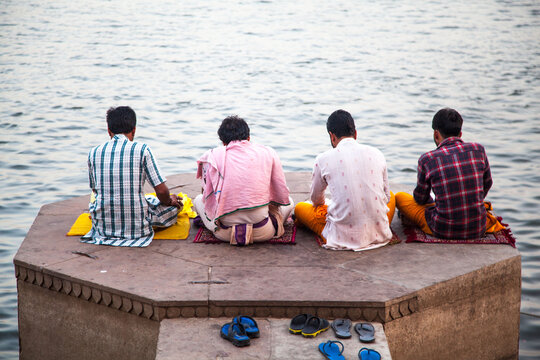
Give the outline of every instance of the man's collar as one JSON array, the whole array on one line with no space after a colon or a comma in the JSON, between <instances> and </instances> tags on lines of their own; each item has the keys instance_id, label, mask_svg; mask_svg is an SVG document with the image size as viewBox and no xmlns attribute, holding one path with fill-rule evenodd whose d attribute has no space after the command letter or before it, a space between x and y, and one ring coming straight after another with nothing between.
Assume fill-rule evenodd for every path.
<instances>
[{"instance_id":1,"label":"man's collar","mask_svg":"<svg viewBox=\"0 0 540 360\"><path fill-rule=\"evenodd\" d=\"M129 140L125 135L120 133L121 134L116 134L110 139L113 140Z\"/></svg>"},{"instance_id":2,"label":"man's collar","mask_svg":"<svg viewBox=\"0 0 540 360\"><path fill-rule=\"evenodd\" d=\"M357 142L355 141L357 140L352 137L346 137L342 139L341 139L337 145L336 148L340 146L342 144L346 142Z\"/></svg>"},{"instance_id":3,"label":"man's collar","mask_svg":"<svg viewBox=\"0 0 540 360\"><path fill-rule=\"evenodd\" d=\"M457 137L449 137L445 139L436 147L438 148L442 148L440 147L445 146L449 144L457 142L461 142L462 144L463 140L461 138Z\"/></svg>"}]
</instances>

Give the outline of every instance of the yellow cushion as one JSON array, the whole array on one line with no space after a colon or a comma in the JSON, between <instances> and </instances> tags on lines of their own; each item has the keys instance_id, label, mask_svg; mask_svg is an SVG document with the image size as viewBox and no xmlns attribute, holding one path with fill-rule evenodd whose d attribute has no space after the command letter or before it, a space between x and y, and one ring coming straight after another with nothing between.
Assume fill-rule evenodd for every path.
<instances>
[{"instance_id":1,"label":"yellow cushion","mask_svg":"<svg viewBox=\"0 0 540 360\"><path fill-rule=\"evenodd\" d=\"M162 228L154 227L155 234L153 239L164 240L177 240L186 239L189 234L190 225L189 218L193 218L197 216L196 212L192 209L193 205L192 200L184 193L177 194L182 197L183 204L183 208L178 212L177 221L174 225L166 228ZM89 213L82 213L76 220L66 235L71 236L80 236L84 235L90 231L92 226L91 218Z\"/></svg>"},{"instance_id":2,"label":"yellow cushion","mask_svg":"<svg viewBox=\"0 0 540 360\"><path fill-rule=\"evenodd\" d=\"M77 218L75 222L70 229L67 234L69 236L74 236L78 235L80 236L84 235L89 232L92 226L90 214L88 213L83 213Z\"/></svg>"}]
</instances>

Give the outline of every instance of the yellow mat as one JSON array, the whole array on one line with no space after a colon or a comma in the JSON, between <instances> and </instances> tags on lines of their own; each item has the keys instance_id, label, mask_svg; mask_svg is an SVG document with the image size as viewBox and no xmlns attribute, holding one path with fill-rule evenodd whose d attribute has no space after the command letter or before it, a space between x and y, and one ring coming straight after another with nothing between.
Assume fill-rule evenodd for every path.
<instances>
[{"instance_id":1,"label":"yellow mat","mask_svg":"<svg viewBox=\"0 0 540 360\"><path fill-rule=\"evenodd\" d=\"M172 226L165 228L160 228L154 227L155 234L153 239L162 240L182 240L188 238L190 226L189 218L193 218L197 216L196 212L192 209L193 205L192 201L185 193L179 193L178 196L182 197L183 207L178 213L177 222ZM90 231L92 226L90 214L88 213L84 213L80 215L72 226L67 234L69 236L80 236L84 235ZM155 194L146 194L149 195L156 195Z\"/></svg>"}]
</instances>

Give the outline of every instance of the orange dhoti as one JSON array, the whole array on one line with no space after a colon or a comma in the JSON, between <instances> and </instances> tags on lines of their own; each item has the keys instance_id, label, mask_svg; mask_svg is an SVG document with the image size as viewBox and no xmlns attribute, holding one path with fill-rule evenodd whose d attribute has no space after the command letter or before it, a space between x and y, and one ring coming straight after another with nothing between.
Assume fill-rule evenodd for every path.
<instances>
[{"instance_id":1,"label":"orange dhoti","mask_svg":"<svg viewBox=\"0 0 540 360\"><path fill-rule=\"evenodd\" d=\"M432 207L436 204L433 203L421 205L417 203L412 195L402 192L400 192L395 195L396 206L402 214L416 225L422 229L426 234L433 235L432 231L427 223L425 216L425 208ZM484 204L486 208L487 215L486 224L486 232L491 233L496 232L505 228L491 212L492 208L490 202L485 202Z\"/></svg>"},{"instance_id":2,"label":"orange dhoti","mask_svg":"<svg viewBox=\"0 0 540 360\"><path fill-rule=\"evenodd\" d=\"M307 227L327 242L322 235L322 232L326 224L327 205L314 206L310 203L304 202L299 202L296 206L294 211L296 219L296 221ZM395 211L396 202L394 194L391 192L391 196L387 205L389 209L387 214L390 224L392 221Z\"/></svg>"}]
</instances>

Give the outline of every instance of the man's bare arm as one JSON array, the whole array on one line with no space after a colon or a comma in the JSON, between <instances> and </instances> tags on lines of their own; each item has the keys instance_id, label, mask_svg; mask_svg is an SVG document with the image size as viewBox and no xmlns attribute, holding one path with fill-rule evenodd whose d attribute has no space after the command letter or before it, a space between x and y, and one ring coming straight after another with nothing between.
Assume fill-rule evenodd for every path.
<instances>
[{"instance_id":1,"label":"man's bare arm","mask_svg":"<svg viewBox=\"0 0 540 360\"><path fill-rule=\"evenodd\" d=\"M159 200L161 204L165 205L166 206L174 206L180 209L183 205L181 201L176 195L170 194L169 190L166 184L163 182L155 187L154 189Z\"/></svg>"}]
</instances>

